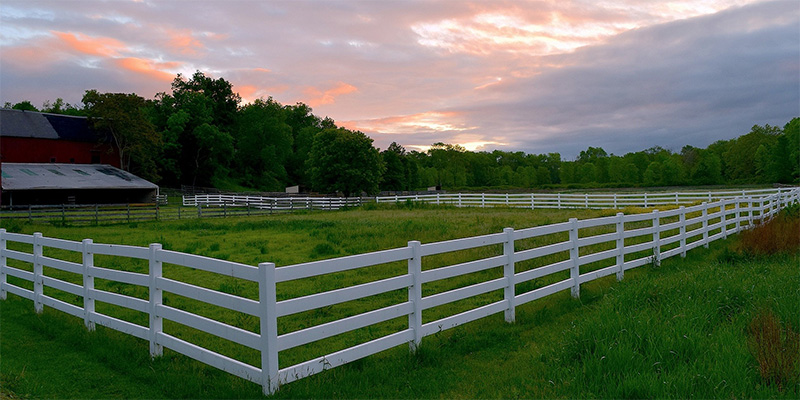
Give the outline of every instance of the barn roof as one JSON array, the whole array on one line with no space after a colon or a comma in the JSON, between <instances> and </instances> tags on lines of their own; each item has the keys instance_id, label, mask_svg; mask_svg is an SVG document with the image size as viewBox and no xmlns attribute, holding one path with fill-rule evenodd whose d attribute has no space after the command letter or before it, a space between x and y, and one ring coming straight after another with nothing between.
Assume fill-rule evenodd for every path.
<instances>
[{"instance_id":1,"label":"barn roof","mask_svg":"<svg viewBox=\"0 0 800 400\"><path fill-rule=\"evenodd\" d=\"M91 128L87 117L65 115L8 109L0 109L0 136L48 139L59 139L77 141L97 142L100 137L96 131Z\"/></svg>"},{"instance_id":2,"label":"barn roof","mask_svg":"<svg viewBox=\"0 0 800 400\"><path fill-rule=\"evenodd\" d=\"M156 190L158 186L130 173L108 165L92 164L67 164L17 163L2 163L2 189L6 191L21 190L86 189L147 189Z\"/></svg>"}]
</instances>

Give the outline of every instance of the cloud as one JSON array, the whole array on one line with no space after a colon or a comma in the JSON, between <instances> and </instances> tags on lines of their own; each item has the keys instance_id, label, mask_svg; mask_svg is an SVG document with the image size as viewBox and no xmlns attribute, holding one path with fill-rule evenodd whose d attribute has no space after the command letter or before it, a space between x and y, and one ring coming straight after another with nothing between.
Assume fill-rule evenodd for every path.
<instances>
[{"instance_id":1,"label":"cloud","mask_svg":"<svg viewBox=\"0 0 800 400\"><path fill-rule=\"evenodd\" d=\"M104 91L136 92L147 97L169 89L169 82L178 71L190 75L196 69L229 80L246 101L269 96L286 105L301 101L313 106L315 114L330 117L367 132L381 148L394 141L410 146L425 146L438 141L538 153L558 151L570 156L589 146L601 146L614 154L659 145L673 148L688 144L699 146L746 133L753 124L781 125L797 114L800 49L798 10L795 3L752 0L588 1L532 1L356 2L324 1L195 3L190 13L183 2L47 2L32 0L0 7L0 80L2 101L32 100L36 104L59 97L75 103L89 87Z\"/></svg>"},{"instance_id":2,"label":"cloud","mask_svg":"<svg viewBox=\"0 0 800 400\"><path fill-rule=\"evenodd\" d=\"M167 37L166 46L170 49L180 54L191 56L199 56L203 54L206 46L200 41L195 38L193 32L188 29L163 29Z\"/></svg>"},{"instance_id":3,"label":"cloud","mask_svg":"<svg viewBox=\"0 0 800 400\"><path fill-rule=\"evenodd\" d=\"M342 82L338 82L332 89L323 90L313 87L306 88L304 92L307 98L306 102L312 107L315 107L319 105L331 104L335 102L337 97L359 91L358 88L350 84Z\"/></svg>"},{"instance_id":4,"label":"cloud","mask_svg":"<svg viewBox=\"0 0 800 400\"><path fill-rule=\"evenodd\" d=\"M401 134L418 132L422 131L441 132L454 132L471 130L476 128L467 126L463 122L463 114L451 111L434 111L402 116L396 116L370 120L358 121L353 121L352 124L364 130L386 134Z\"/></svg>"},{"instance_id":5,"label":"cloud","mask_svg":"<svg viewBox=\"0 0 800 400\"><path fill-rule=\"evenodd\" d=\"M82 54L101 57L118 57L123 52L127 50L127 46L120 41L112 38L104 37L95 38L79 33L53 31L52 33L60 40L59 44L67 47Z\"/></svg>"},{"instance_id":6,"label":"cloud","mask_svg":"<svg viewBox=\"0 0 800 400\"><path fill-rule=\"evenodd\" d=\"M145 75L158 81L167 82L171 82L176 75L175 73L166 71L179 69L183 64L176 62L170 62L166 63L156 62L146 59L131 57L115 59L114 61L116 65L125 70Z\"/></svg>"}]
</instances>

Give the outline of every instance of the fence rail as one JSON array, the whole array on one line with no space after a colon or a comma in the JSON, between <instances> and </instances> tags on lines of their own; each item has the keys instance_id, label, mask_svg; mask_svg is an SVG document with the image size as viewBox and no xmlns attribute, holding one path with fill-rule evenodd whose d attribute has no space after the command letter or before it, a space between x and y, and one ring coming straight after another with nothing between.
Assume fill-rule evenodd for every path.
<instances>
[{"instance_id":1,"label":"fence rail","mask_svg":"<svg viewBox=\"0 0 800 400\"><path fill-rule=\"evenodd\" d=\"M445 194L400 195L357 198L301 197L273 197L215 194L183 195L183 206L215 206L242 207L249 206L261 209L288 210L302 209L315 210L333 210L351 206L360 206L363 202L390 203L412 201L463 207L486 207L503 206L535 209L540 208L611 208L642 207L647 208L668 205L692 204L730 198L766 196L790 192L795 188L777 188L752 190L693 192L604 194L538 193L512 194L461 193Z\"/></svg>"},{"instance_id":2,"label":"fence rail","mask_svg":"<svg viewBox=\"0 0 800 400\"><path fill-rule=\"evenodd\" d=\"M163 249L159 243L144 247L94 243L90 238L80 242L7 232L0 228L0 298L10 293L33 301L35 310L40 313L46 305L83 319L88 330L99 324L149 341L151 356L160 356L165 347L263 386L264 394L274 393L281 385L407 343L414 351L425 336L501 312L507 322L515 321L515 307L568 289L577 298L582 284L610 275L623 280L625 271L681 254L771 218L786 205L800 201L800 190L794 189L762 196L725 199L672 210L580 220L573 218L566 222L517 230L508 227L499 233L433 243L410 242L404 247L277 268L268 261L254 266ZM402 327L347 348L280 368L278 363L280 352L397 318L408 318ZM316 278L346 271L363 271L394 263L407 264L407 270L371 282L292 297L280 290L278 284ZM348 302L407 289L407 296L344 318L278 331L279 319ZM164 277L163 266L167 264L210 272L223 279L238 278L258 285L258 299L252 299ZM213 351L163 329L164 321L172 321L259 351L261 361L255 365ZM259 318L257 333L163 302L166 292ZM435 259L442 254L501 247L497 255L436 267ZM147 323L140 324L105 314L94 308L97 301L147 314ZM147 274L96 264L94 255L122 257L147 264ZM95 288L95 279L125 283L147 289L145 298ZM442 315L431 310L456 302L494 294L488 301L471 308ZM468 284L442 287L436 285L476 273L483 280ZM58 298L51 289L69 293L80 305ZM58 249L78 256L58 258L43 249ZM61 271L79 275L71 282L55 277ZM554 278L543 286L530 285L543 277Z\"/></svg>"}]
</instances>

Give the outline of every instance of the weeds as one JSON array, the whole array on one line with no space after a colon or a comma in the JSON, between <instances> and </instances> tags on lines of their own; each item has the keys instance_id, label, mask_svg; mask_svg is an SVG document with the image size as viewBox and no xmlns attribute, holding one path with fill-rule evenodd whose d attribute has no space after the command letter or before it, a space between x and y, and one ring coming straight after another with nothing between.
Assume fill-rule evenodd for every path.
<instances>
[{"instance_id":1,"label":"weeds","mask_svg":"<svg viewBox=\"0 0 800 400\"><path fill-rule=\"evenodd\" d=\"M751 255L756 256L784 253L791 253L800 251L800 211L800 207L793 205L776 217L766 223L757 226L752 229L743 231L741 235L741 240L738 251Z\"/></svg>"},{"instance_id":2,"label":"weeds","mask_svg":"<svg viewBox=\"0 0 800 400\"><path fill-rule=\"evenodd\" d=\"M777 317L770 310L760 310L750 323L748 327L748 345L759 366L759 370L762 380L769 384L776 385L780 391L797 382L799 372L798 368L800 356L800 335L789 326L782 326Z\"/></svg>"}]
</instances>

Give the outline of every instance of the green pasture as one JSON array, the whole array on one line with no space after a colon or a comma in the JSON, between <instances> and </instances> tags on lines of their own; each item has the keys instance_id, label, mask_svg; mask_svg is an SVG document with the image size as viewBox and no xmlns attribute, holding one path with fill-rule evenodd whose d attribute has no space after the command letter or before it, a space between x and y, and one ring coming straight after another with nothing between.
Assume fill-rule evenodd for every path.
<instances>
[{"instance_id":1,"label":"green pasture","mask_svg":"<svg viewBox=\"0 0 800 400\"><path fill-rule=\"evenodd\" d=\"M672 257L660 266L646 266L628 272L620 284L611 276L581 286L581 299L571 299L568 290L517 308L517 323L507 325L500 314L425 338L414 356L405 345L285 386L276 397L721 397L796 397L797 386L779 389L759 382L757 367L750 358L742 326L759 308L768 307L797 331L798 283L797 256L776 256L762 260L717 261L736 238L690 252L687 258ZM424 243L501 232L506 226L518 229L567 221L571 216L582 219L611 215L617 211L492 209L461 209L408 203L399 205L375 205L339 212L303 212L287 215L73 227L0 221L0 227L23 233L41 232L47 237L142 246L158 242L168 249L254 265L267 261L285 265L405 246L410 239ZM167 350L164 357L150 361L146 342L101 327L88 333L80 320L49 309L37 316L30 301L10 296L2 305L0 377L4 398L31 397L83 398L114 397L165 398L259 398L260 387ZM279 284L278 300L344 287L406 273L407 264L400 262ZM402 290L280 318L279 334L406 301L408 295ZM282 368L406 328L406 318L400 318L279 353ZM163 266L166 277L253 299L258 297L256 284L174 265ZM261 362L256 351L178 324L165 323L166 332L256 366ZM258 333L258 318L166 293L164 303ZM424 258L423 270L501 254L503 246L498 245ZM502 290L424 311L423 323L502 299ZM501 267L423 286L424 296L503 276ZM95 265L147 273L147 264L117 257L95 256ZM96 288L147 299L147 288L97 279ZM146 326L147 315L99 302L97 311ZM517 251L567 240L566 233L516 242ZM519 285L518 294L567 278L566 271ZM566 252L517 264L517 272L569 258ZM81 298L46 288L45 293L80 306ZM80 276L45 268L46 274L79 284ZM46 255L78 262L80 255L50 249ZM581 230L581 236L612 232L613 226ZM717 318L713 308L733 308L724 321ZM582 273L607 266L611 260L581 267ZM649 237L627 239L626 244L648 241ZM30 288L30 284L9 277L9 282ZM9 265L29 270L29 265L10 261ZM607 244L585 250L592 252L609 249ZM718 376L727 383L709 386ZM30 251L23 246L10 244L9 248ZM625 259L648 256L646 251ZM739 341L737 346L724 345L731 340Z\"/></svg>"}]
</instances>

